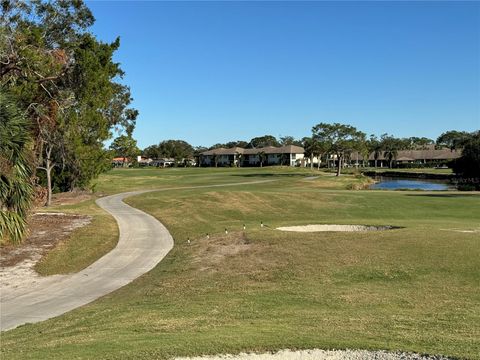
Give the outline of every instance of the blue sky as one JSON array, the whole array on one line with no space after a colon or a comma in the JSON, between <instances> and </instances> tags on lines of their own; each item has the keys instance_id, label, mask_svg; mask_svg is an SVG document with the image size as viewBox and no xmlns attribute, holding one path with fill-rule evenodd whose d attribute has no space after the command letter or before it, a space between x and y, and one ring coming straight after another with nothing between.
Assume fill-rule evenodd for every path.
<instances>
[{"instance_id":1,"label":"blue sky","mask_svg":"<svg viewBox=\"0 0 480 360\"><path fill-rule=\"evenodd\" d=\"M435 138L442 132L452 129L472 131L480 128L480 3L473 2L129 2L87 2L97 20L92 30L102 41L112 41L120 35L121 46L115 58L126 72L124 82L131 87L135 107L141 112L134 135L141 148L168 139L183 139L196 146L236 140L246 140L266 134L301 137L310 135L312 126L320 122L339 122L353 125L368 134L381 134L387 132L396 136L423 136Z\"/></svg>"}]
</instances>

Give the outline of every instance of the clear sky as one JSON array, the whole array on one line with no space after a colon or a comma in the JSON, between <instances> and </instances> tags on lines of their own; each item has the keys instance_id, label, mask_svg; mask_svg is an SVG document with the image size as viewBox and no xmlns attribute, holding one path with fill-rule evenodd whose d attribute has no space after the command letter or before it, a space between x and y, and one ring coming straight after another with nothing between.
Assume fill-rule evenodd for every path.
<instances>
[{"instance_id":1,"label":"clear sky","mask_svg":"<svg viewBox=\"0 0 480 360\"><path fill-rule=\"evenodd\" d=\"M168 139L183 139L194 145L206 145L233 140L246 140L266 134L277 136L290 135L299 138L310 135L312 126L320 122L339 122L353 125L368 134L381 134L387 132L396 136L426 136L434 139L442 132L452 129L472 131L480 128L480 3L476 2L142 2L94 2L86 2L97 19L92 31L103 41L112 41L120 35L121 46L115 58L126 72L124 82L131 87L135 107L141 112L134 135L141 148Z\"/></svg>"}]
</instances>

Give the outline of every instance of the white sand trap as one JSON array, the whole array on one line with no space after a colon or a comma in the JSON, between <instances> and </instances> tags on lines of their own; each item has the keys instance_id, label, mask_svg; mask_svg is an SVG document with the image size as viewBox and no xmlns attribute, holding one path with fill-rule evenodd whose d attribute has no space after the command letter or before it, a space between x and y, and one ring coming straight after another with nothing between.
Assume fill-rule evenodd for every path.
<instances>
[{"instance_id":1,"label":"white sand trap","mask_svg":"<svg viewBox=\"0 0 480 360\"><path fill-rule=\"evenodd\" d=\"M323 224L316 224L312 225L293 226L285 227L279 227L275 229L283 231L300 232L357 232L374 231L389 230L395 228L392 226L378 226L356 225L345 225Z\"/></svg>"},{"instance_id":2,"label":"white sand trap","mask_svg":"<svg viewBox=\"0 0 480 360\"><path fill-rule=\"evenodd\" d=\"M480 233L480 228L476 229L441 229L439 230L446 231L450 231L464 233Z\"/></svg>"},{"instance_id":3,"label":"white sand trap","mask_svg":"<svg viewBox=\"0 0 480 360\"><path fill-rule=\"evenodd\" d=\"M303 350L299 351L283 350L276 353L257 354L251 353L243 353L236 355L222 355L191 357L175 358L175 360L369 360L373 359L380 360L444 360L449 359L442 356L427 356L414 353L377 351L357 350L326 350L314 349L312 350Z\"/></svg>"}]
</instances>

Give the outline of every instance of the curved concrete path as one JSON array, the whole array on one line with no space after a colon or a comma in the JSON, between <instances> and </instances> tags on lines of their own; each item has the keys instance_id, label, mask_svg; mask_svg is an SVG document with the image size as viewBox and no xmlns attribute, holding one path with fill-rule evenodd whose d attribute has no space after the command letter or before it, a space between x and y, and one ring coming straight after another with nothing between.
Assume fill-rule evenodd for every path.
<instances>
[{"instance_id":1,"label":"curved concrete path","mask_svg":"<svg viewBox=\"0 0 480 360\"><path fill-rule=\"evenodd\" d=\"M163 189L158 189L128 192L100 198L96 201L98 205L113 215L118 224L120 236L117 246L110 252L82 271L71 275L58 275L44 278L34 287L18 289L10 292L0 291L0 331L8 330L23 324L39 322L59 315L91 302L127 284L156 266L167 254L173 248L173 238L165 227L153 217L124 203L123 198L147 192L217 187L264 183L274 180L262 180L249 182Z\"/></svg>"}]
</instances>

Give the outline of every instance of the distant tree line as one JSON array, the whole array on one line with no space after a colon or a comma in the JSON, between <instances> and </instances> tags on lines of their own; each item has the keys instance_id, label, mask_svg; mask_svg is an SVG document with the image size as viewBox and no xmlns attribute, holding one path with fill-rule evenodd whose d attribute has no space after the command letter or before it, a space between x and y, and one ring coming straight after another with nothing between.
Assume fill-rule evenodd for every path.
<instances>
[{"instance_id":1,"label":"distant tree line","mask_svg":"<svg viewBox=\"0 0 480 360\"><path fill-rule=\"evenodd\" d=\"M130 136L134 128L138 112L129 106L132 101L129 88L118 82L124 74L119 64L113 61L113 55L120 45L118 37L113 43L101 42L89 31L95 20L87 6L80 0L45 1L39 0L24 1L18 0L5 0L1 2L0 51L0 88L1 92L0 165L1 172L0 221L0 240L19 240L24 232L18 224L25 221L25 215L34 195L33 188L46 187L46 205L50 204L53 190L70 191L76 188L87 188L91 180L110 167L111 153L104 148L104 142L110 138L115 130L124 131ZM14 213L20 216L15 219Z\"/></svg>"},{"instance_id":2,"label":"distant tree line","mask_svg":"<svg viewBox=\"0 0 480 360\"><path fill-rule=\"evenodd\" d=\"M194 147L182 140L167 140L156 145L152 145L144 149L143 155L152 158L172 158L178 161L187 158L194 158L198 159L201 152L214 149L239 147L244 148L261 148L271 146L279 146L294 145L304 147L304 156L310 159L310 166L313 167L313 159L334 157L337 170L337 175L341 175L341 170L347 160L356 152L364 162L372 154L376 168L379 158L388 160L389 167L393 167L397 158L399 151L406 150L423 150L433 146L440 148L446 147L452 150L463 149L463 157L457 161L452 162L452 166L457 173L472 176L475 172L475 160L475 154L480 153L475 144L479 136L478 131L472 133L452 130L441 134L436 141L425 137L418 137L398 138L386 133L378 137L374 135L367 136L364 132L357 130L354 126L337 123L319 123L312 128L312 135L298 140L292 136L280 136L278 140L274 135L266 135L255 137L248 141L240 140L214 144L209 147ZM320 167L320 161L316 165Z\"/></svg>"}]
</instances>

